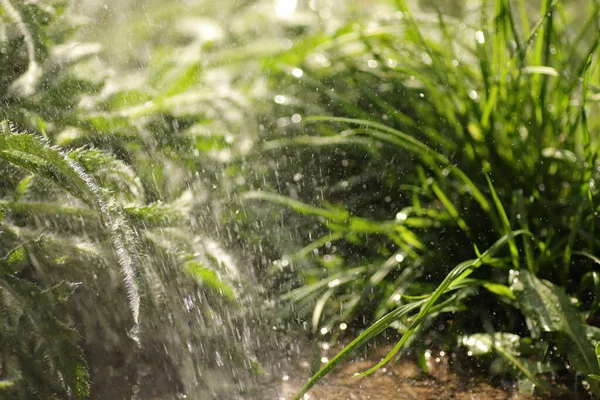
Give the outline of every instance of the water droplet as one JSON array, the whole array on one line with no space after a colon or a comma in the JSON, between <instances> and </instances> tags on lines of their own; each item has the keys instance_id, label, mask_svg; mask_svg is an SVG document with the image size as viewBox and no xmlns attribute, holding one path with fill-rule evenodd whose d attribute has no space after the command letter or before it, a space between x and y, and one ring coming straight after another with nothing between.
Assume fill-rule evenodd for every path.
<instances>
[{"instance_id":1,"label":"water droplet","mask_svg":"<svg viewBox=\"0 0 600 400\"><path fill-rule=\"evenodd\" d=\"M484 34L482 31L476 31L475 34L475 40L480 44L481 44L485 43L485 39Z\"/></svg>"},{"instance_id":2,"label":"water droplet","mask_svg":"<svg viewBox=\"0 0 600 400\"><path fill-rule=\"evenodd\" d=\"M431 65L433 61L430 55L426 53L422 53L421 55L421 59L425 65Z\"/></svg>"},{"instance_id":3,"label":"water droplet","mask_svg":"<svg viewBox=\"0 0 600 400\"><path fill-rule=\"evenodd\" d=\"M291 16L295 10L297 6L297 0L275 0L275 13L280 17L285 18Z\"/></svg>"},{"instance_id":4,"label":"water droplet","mask_svg":"<svg viewBox=\"0 0 600 400\"><path fill-rule=\"evenodd\" d=\"M319 12L319 16L323 19L327 19L331 17L332 16L332 12L330 8L328 7L322 7Z\"/></svg>"},{"instance_id":5,"label":"water droplet","mask_svg":"<svg viewBox=\"0 0 600 400\"><path fill-rule=\"evenodd\" d=\"M407 218L408 217L406 213L402 212L400 212L396 214L396 219L400 221L405 221Z\"/></svg>"},{"instance_id":6,"label":"water droplet","mask_svg":"<svg viewBox=\"0 0 600 400\"><path fill-rule=\"evenodd\" d=\"M333 280L327 284L331 288L338 286L341 282L341 280L339 279L335 279Z\"/></svg>"}]
</instances>

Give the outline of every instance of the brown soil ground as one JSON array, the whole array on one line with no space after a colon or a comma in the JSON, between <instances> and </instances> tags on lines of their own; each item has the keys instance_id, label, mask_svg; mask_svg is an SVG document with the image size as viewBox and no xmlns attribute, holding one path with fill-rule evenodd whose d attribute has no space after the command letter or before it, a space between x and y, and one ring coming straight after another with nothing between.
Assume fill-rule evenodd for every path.
<instances>
[{"instance_id":1,"label":"brown soil ground","mask_svg":"<svg viewBox=\"0 0 600 400\"><path fill-rule=\"evenodd\" d=\"M388 345L368 351L368 356L350 360L334 370L321 382L313 387L305 397L306 400L410 400L446 399L451 400L503 400L508 399L531 400L540 398L521 394L515 389L509 387L501 388L490 385L478 371L458 374L451 371L447 357L431 352L430 373L426 374L412 361L406 360L390 364L367 377L357 378L352 375L357 372L362 372L371 367L389 351ZM292 398L309 376L309 364L310 352L306 352L307 356L298 360L292 360L293 365L288 368L283 368L265 379L261 398L267 400L287 400ZM330 350L329 354L336 354Z\"/></svg>"}]
</instances>

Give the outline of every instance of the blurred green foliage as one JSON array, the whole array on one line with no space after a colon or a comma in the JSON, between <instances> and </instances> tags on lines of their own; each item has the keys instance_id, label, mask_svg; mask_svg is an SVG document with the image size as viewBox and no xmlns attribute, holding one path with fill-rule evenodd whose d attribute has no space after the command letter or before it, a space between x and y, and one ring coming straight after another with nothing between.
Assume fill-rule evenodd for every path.
<instances>
[{"instance_id":1,"label":"blurred green foliage","mask_svg":"<svg viewBox=\"0 0 600 400\"><path fill-rule=\"evenodd\" d=\"M540 393L585 390L598 394L598 384L587 379L600 374L593 350L598 341L600 277L597 272L598 182L599 4L591 0L576 9L565 2L542 0L537 11L526 1L467 2L459 7L437 9L433 1L418 8L399 0L337 5L326 0L298 4L290 11L273 1L106 3L85 2L0 0L0 121L0 173L0 283L1 337L7 344L0 353L0 389L18 398L146 398L242 396L250 390L243 377L259 371L253 355L259 348L281 347L268 332L273 324L289 329L292 319L310 320L306 334L317 343L352 332L363 332L305 385L305 392L353 350L389 328L403 334L400 342L378 367L409 347L422 354L435 336L448 351L464 348L490 365L490 374L514 376L523 391ZM270 301L279 297L291 313L283 319Z\"/></svg>"}]
</instances>

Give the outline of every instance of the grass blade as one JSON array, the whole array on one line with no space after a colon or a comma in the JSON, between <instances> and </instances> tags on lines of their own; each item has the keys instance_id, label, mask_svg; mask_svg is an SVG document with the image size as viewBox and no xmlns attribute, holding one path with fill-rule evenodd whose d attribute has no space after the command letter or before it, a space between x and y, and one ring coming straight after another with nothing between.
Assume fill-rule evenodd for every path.
<instances>
[{"instance_id":1,"label":"grass blade","mask_svg":"<svg viewBox=\"0 0 600 400\"><path fill-rule=\"evenodd\" d=\"M498 214L503 228L504 232L500 232L507 234L512 231L506 212L490 179L487 173L485 173L485 177L487 181ZM514 238L510 238L509 241L509 246L511 254L512 261L515 268L519 269L519 255L517 247Z\"/></svg>"},{"instance_id":2,"label":"grass blade","mask_svg":"<svg viewBox=\"0 0 600 400\"><path fill-rule=\"evenodd\" d=\"M556 332L565 335L565 340L559 342L564 353L567 354L572 365L584 374L600 373L600 369L593 354L593 346L587 334L584 322L579 312L573 305L569 297L562 288L553 285L549 282L541 280L525 270L512 271L510 276L511 288L516 297L523 314L530 318L537 328L544 332ZM593 383L592 390L595 394L600 394L600 385Z\"/></svg>"},{"instance_id":3,"label":"grass blade","mask_svg":"<svg viewBox=\"0 0 600 400\"><path fill-rule=\"evenodd\" d=\"M445 156L431 148L417 139L400 131L379 123L367 120L339 117L317 116L306 117L305 121L314 122L318 121L339 122L368 127L374 131L367 131L374 136L404 148L416 154L425 162L437 170L439 168L436 164L428 160L429 157L434 161L438 162L448 168L458 176L465 184L484 211L489 211L490 207L489 203L485 197L477 187L465 173L459 168L450 162ZM393 136L378 135L376 133L383 133Z\"/></svg>"},{"instance_id":4,"label":"grass blade","mask_svg":"<svg viewBox=\"0 0 600 400\"><path fill-rule=\"evenodd\" d=\"M357 376L365 376L375 371L393 358L414 333L424 319L434 311L434 306L440 297L466 278L474 269L480 266L485 262L486 258L491 256L504 246L508 241L516 236L529 233L523 231L515 231L502 237L479 257L475 259L466 261L455 267L446 277L433 294L425 299L399 307L375 323L364 332L333 358L312 377L294 398L297 400L321 379L351 351L362 345L385 329L395 320L420 306L421 309L406 332L388 355L379 363L372 368ZM447 304L448 300L438 305Z\"/></svg>"},{"instance_id":5,"label":"grass blade","mask_svg":"<svg viewBox=\"0 0 600 400\"><path fill-rule=\"evenodd\" d=\"M525 231L516 231L503 236L491 247L479 257L476 259L465 261L454 268L446 277L431 296L427 300L407 330L399 341L383 360L368 370L359 375L365 376L370 374L380 368L392 359L409 339L424 319L429 315L431 308L448 289L456 285L466 278L475 269L482 265L487 257L492 255L504 245L516 236L525 233Z\"/></svg>"}]
</instances>

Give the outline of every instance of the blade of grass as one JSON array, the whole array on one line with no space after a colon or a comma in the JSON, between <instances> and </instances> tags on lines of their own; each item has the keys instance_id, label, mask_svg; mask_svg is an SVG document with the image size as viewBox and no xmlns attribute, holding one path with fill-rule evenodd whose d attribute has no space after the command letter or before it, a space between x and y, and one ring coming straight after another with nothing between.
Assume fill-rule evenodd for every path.
<instances>
[{"instance_id":1,"label":"blade of grass","mask_svg":"<svg viewBox=\"0 0 600 400\"><path fill-rule=\"evenodd\" d=\"M88 220L95 220L99 221L100 216L98 212L92 209L77 207L71 207L60 204L46 203L20 202L14 202L0 199L0 208L5 208L13 212L28 213L50 214L59 215L78 217L84 218Z\"/></svg>"},{"instance_id":2,"label":"blade of grass","mask_svg":"<svg viewBox=\"0 0 600 400\"><path fill-rule=\"evenodd\" d=\"M475 259L466 261L456 266L445 278L440 284L436 290L427 300L407 330L399 341L384 359L368 370L358 375L365 376L370 374L380 368L392 359L404 345L415 331L423 320L429 314L432 307L447 290L464 279L475 269L483 265L486 257L492 255L508 242L516 236L527 233L524 231L514 231L502 237L479 257Z\"/></svg>"},{"instance_id":3,"label":"blade of grass","mask_svg":"<svg viewBox=\"0 0 600 400\"><path fill-rule=\"evenodd\" d=\"M362 145L366 147L370 147L374 144L370 140L356 136L343 136L338 135L334 136L299 136L288 139L278 139L265 142L261 146L263 151L268 151L281 148L285 148L289 146L295 146L302 145L314 147L346 145Z\"/></svg>"},{"instance_id":4,"label":"blade of grass","mask_svg":"<svg viewBox=\"0 0 600 400\"><path fill-rule=\"evenodd\" d=\"M500 218L504 232L499 233L509 234L512 230L511 226L504 208L492 183L487 173L484 173L498 214ZM517 270L519 267L519 256L518 249L515 242L514 237L509 240L509 245L513 265Z\"/></svg>"},{"instance_id":5,"label":"blade of grass","mask_svg":"<svg viewBox=\"0 0 600 400\"><path fill-rule=\"evenodd\" d=\"M462 170L450 162L445 156L431 148L417 139L400 131L379 123L371 121L358 119L339 117L317 116L306 117L305 121L312 122L322 121L335 122L339 122L365 126L374 130L371 134L379 132L388 134L393 136L391 138L379 135L373 135L415 153L427 163L427 156L447 167L458 176L469 189L471 193L480 205L484 211L489 211L490 206L487 200L477 187ZM428 162L435 169L440 168L434 163Z\"/></svg>"},{"instance_id":6,"label":"blade of grass","mask_svg":"<svg viewBox=\"0 0 600 400\"><path fill-rule=\"evenodd\" d=\"M319 299L316 304L313 310L312 321L312 333L315 334L318 332L320 319L323 312L325 306L330 297L335 293L335 288L329 288Z\"/></svg>"},{"instance_id":7,"label":"blade of grass","mask_svg":"<svg viewBox=\"0 0 600 400\"><path fill-rule=\"evenodd\" d=\"M594 54L595 53L590 53L586 60L583 75L583 81L581 95L581 104L580 108L581 118L581 143L583 147L583 153L585 160L589 162L592 161L592 154L590 136L587 114L585 109L589 84L590 70ZM593 169L593 163L591 167Z\"/></svg>"},{"instance_id":8,"label":"blade of grass","mask_svg":"<svg viewBox=\"0 0 600 400\"><path fill-rule=\"evenodd\" d=\"M342 238L343 234L340 232L331 232L331 233L320 238L314 241L300 250L296 253L295 257L300 258L304 257L310 254L315 250L326 245L326 244L330 242L332 243Z\"/></svg>"},{"instance_id":9,"label":"blade of grass","mask_svg":"<svg viewBox=\"0 0 600 400\"><path fill-rule=\"evenodd\" d=\"M433 182L431 186L433 191L438 198L451 216L454 218L459 228L465 232L468 232L469 230L467 225L463 218L461 217L455 207L436 182Z\"/></svg>"},{"instance_id":10,"label":"blade of grass","mask_svg":"<svg viewBox=\"0 0 600 400\"><path fill-rule=\"evenodd\" d=\"M519 190L515 192L516 199L515 200L518 212L520 217L519 220L519 224L521 229L528 231L530 230L529 225L527 210L523 196L523 190ZM523 248L524 248L527 266L530 271L535 274L537 273L537 266L534 260L533 254L530 242L531 240L528 236L524 235L522 236L523 242Z\"/></svg>"},{"instance_id":11,"label":"blade of grass","mask_svg":"<svg viewBox=\"0 0 600 400\"><path fill-rule=\"evenodd\" d=\"M243 200L264 200L285 205L302 214L309 215L319 216L336 221L344 222L349 220L350 215L347 211L333 210L329 210L313 206L307 204L289 197L275 193L262 191L250 191L243 194Z\"/></svg>"},{"instance_id":12,"label":"blade of grass","mask_svg":"<svg viewBox=\"0 0 600 400\"><path fill-rule=\"evenodd\" d=\"M425 302L425 300L419 301L403 305L397 308L378 320L337 354L315 374L309 380L294 397L294 400L300 400L305 393L306 393L332 369L353 351L357 349L389 327L391 323L415 310ZM451 303L455 300L454 295L437 306L434 311L436 311Z\"/></svg>"}]
</instances>

